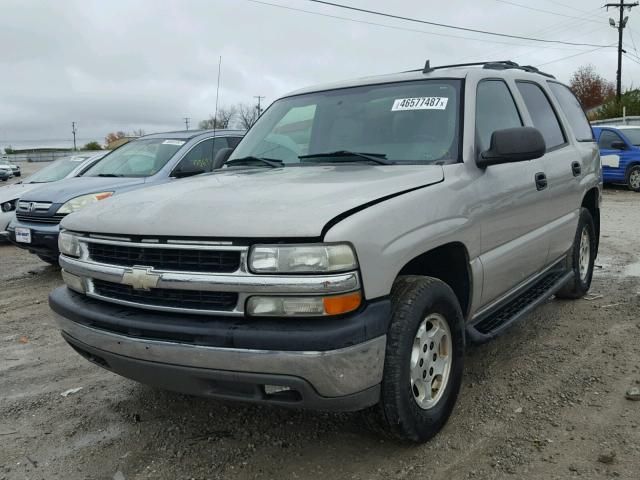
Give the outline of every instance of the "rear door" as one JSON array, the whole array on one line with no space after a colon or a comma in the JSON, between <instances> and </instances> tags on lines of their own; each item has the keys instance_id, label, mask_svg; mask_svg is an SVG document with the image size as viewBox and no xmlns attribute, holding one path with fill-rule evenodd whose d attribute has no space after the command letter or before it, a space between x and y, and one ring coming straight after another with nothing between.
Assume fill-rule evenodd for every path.
<instances>
[{"instance_id":1,"label":"rear door","mask_svg":"<svg viewBox=\"0 0 640 480\"><path fill-rule=\"evenodd\" d=\"M544 257L544 266L550 265L563 256L571 247L575 234L581 200L581 189L580 184L582 160L566 126L562 122L550 97L550 93L539 83L527 80L516 82L518 90L527 109L530 125L538 129L542 134L546 144L546 153L542 158L535 160L537 177L544 177L547 185L540 189L545 192L545 201L531 208L543 209L545 231L548 247Z\"/></svg>"}]
</instances>

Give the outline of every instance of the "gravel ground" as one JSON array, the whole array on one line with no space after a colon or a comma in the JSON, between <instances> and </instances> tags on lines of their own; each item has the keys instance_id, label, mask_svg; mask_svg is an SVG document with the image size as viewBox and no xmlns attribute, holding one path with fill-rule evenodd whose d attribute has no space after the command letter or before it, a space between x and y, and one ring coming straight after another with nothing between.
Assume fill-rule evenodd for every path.
<instances>
[{"instance_id":1,"label":"gravel ground","mask_svg":"<svg viewBox=\"0 0 640 480\"><path fill-rule=\"evenodd\" d=\"M64 343L53 323L47 304L47 293L61 283L59 272L26 252L4 244L0 248L0 479L135 479L216 478L385 479L389 478L476 479L640 478L640 402L627 400L624 392L640 383L640 195L621 189L605 189L602 242L590 298L574 301L551 300L494 342L468 349L464 382L458 404L447 426L433 441L421 446L407 446L380 439L363 428L358 414L329 414L217 402L160 391L116 376L85 361ZM82 389L65 397L60 394L74 388Z\"/></svg>"}]
</instances>

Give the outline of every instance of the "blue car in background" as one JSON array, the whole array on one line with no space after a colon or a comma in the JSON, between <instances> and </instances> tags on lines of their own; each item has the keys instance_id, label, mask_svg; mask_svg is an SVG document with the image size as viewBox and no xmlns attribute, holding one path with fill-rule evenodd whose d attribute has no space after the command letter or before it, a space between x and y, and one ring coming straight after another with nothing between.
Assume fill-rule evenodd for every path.
<instances>
[{"instance_id":1,"label":"blue car in background","mask_svg":"<svg viewBox=\"0 0 640 480\"><path fill-rule=\"evenodd\" d=\"M623 125L621 126L611 126L593 127L594 136L598 142L603 170L603 177L604 183L614 183L625 184L631 190L640 192L640 126Z\"/></svg>"}]
</instances>

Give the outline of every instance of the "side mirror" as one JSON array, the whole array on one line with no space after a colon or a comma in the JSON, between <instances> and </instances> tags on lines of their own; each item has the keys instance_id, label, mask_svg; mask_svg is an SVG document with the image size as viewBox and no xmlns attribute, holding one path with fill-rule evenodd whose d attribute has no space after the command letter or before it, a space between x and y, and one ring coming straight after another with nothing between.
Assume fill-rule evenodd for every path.
<instances>
[{"instance_id":1,"label":"side mirror","mask_svg":"<svg viewBox=\"0 0 640 480\"><path fill-rule=\"evenodd\" d=\"M179 165L172 174L173 177L179 178L183 178L200 174L204 173L205 169L190 162L183 165Z\"/></svg>"},{"instance_id":2,"label":"side mirror","mask_svg":"<svg viewBox=\"0 0 640 480\"><path fill-rule=\"evenodd\" d=\"M218 151L214 160L212 169L215 170L221 168L228 159L234 150L234 148L223 148Z\"/></svg>"},{"instance_id":3,"label":"side mirror","mask_svg":"<svg viewBox=\"0 0 640 480\"><path fill-rule=\"evenodd\" d=\"M626 150L627 148L627 146L625 142L621 141L616 141L611 143L611 147L612 149L621 150Z\"/></svg>"},{"instance_id":4,"label":"side mirror","mask_svg":"<svg viewBox=\"0 0 640 480\"><path fill-rule=\"evenodd\" d=\"M487 151L482 152L476 162L479 167L482 168L492 165L530 160L541 157L545 154L546 148L544 139L538 129L531 127L518 127L494 131L491 137L490 147Z\"/></svg>"}]
</instances>

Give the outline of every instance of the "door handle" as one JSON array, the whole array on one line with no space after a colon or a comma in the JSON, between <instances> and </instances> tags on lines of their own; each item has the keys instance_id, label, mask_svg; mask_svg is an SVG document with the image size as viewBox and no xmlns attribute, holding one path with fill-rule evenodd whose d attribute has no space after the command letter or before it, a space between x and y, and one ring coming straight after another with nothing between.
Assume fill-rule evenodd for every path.
<instances>
[{"instance_id":1,"label":"door handle","mask_svg":"<svg viewBox=\"0 0 640 480\"><path fill-rule=\"evenodd\" d=\"M581 173L581 165L578 161L574 161L571 165L573 176L576 177L580 175Z\"/></svg>"},{"instance_id":2,"label":"door handle","mask_svg":"<svg viewBox=\"0 0 640 480\"><path fill-rule=\"evenodd\" d=\"M535 182L537 190L540 191L547 188L547 178L544 172L539 172L535 174Z\"/></svg>"}]
</instances>

